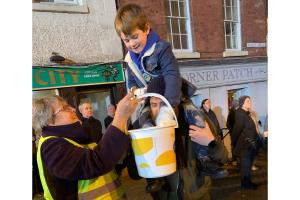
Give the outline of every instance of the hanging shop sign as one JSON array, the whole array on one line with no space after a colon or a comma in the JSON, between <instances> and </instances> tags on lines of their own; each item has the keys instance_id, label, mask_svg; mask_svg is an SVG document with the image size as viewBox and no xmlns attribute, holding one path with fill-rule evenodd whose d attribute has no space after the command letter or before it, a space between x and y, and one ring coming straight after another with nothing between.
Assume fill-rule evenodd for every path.
<instances>
[{"instance_id":1,"label":"hanging shop sign","mask_svg":"<svg viewBox=\"0 0 300 200\"><path fill-rule=\"evenodd\" d=\"M67 87L87 85L95 85L102 84L119 83L125 81L123 68L121 63L112 63L108 64L101 64L85 66L51 66L45 67L46 66L37 67L33 67L32 72L32 76L33 80L32 82L33 86L33 90L46 89L54 88Z\"/></svg>"}]
</instances>

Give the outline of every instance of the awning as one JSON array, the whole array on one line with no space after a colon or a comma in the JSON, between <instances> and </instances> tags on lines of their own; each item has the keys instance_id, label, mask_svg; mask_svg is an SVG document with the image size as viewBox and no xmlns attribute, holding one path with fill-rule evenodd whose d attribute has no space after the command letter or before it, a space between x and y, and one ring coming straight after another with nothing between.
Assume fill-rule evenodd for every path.
<instances>
[{"instance_id":1,"label":"awning","mask_svg":"<svg viewBox=\"0 0 300 200\"><path fill-rule=\"evenodd\" d=\"M32 86L33 90L47 89L54 88L68 87L88 85L108 84L124 82L125 80L124 76L123 63L108 63L104 64L100 64L81 66L34 66L32 70Z\"/></svg>"}]
</instances>

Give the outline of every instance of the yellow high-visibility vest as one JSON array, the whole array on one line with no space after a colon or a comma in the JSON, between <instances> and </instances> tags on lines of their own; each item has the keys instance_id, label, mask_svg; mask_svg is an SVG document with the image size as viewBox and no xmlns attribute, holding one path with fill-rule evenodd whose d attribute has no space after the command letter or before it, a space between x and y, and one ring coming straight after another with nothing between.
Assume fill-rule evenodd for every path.
<instances>
[{"instance_id":1,"label":"yellow high-visibility vest","mask_svg":"<svg viewBox=\"0 0 300 200\"><path fill-rule=\"evenodd\" d=\"M85 180L78 180L78 199L83 200L109 200L126 199L126 195L117 175L114 169L113 170L103 175L96 178ZM47 200L53 200L53 197L52 197L48 187L44 176L43 165L41 158L41 144L48 139L56 136L49 136L47 137L41 137L39 140L37 156L37 160L39 172L42 184L44 191L44 198ZM83 148L89 149L93 149L97 144L93 143L86 145L81 145L69 139L65 138L64 139L76 146Z\"/></svg>"}]
</instances>

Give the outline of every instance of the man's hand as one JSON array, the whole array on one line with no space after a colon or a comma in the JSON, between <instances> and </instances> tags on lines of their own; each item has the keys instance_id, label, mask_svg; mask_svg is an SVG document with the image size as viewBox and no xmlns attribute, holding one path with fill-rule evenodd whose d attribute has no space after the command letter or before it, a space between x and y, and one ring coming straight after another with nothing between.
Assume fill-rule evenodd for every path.
<instances>
[{"instance_id":1,"label":"man's hand","mask_svg":"<svg viewBox=\"0 0 300 200\"><path fill-rule=\"evenodd\" d=\"M189 133L190 138L191 136L191 140L201 145L208 146L209 143L215 139L207 123L208 122L205 122L205 126L204 128L200 128L194 125L190 125L189 128L190 128Z\"/></svg>"},{"instance_id":2,"label":"man's hand","mask_svg":"<svg viewBox=\"0 0 300 200\"><path fill-rule=\"evenodd\" d=\"M113 125L119 129L124 132L125 131L125 127L127 123L127 121L134 111L135 111L136 107L141 100L142 102L142 99L138 98L134 98L134 96L133 92L130 92L118 103L114 118L112 124Z\"/></svg>"}]
</instances>

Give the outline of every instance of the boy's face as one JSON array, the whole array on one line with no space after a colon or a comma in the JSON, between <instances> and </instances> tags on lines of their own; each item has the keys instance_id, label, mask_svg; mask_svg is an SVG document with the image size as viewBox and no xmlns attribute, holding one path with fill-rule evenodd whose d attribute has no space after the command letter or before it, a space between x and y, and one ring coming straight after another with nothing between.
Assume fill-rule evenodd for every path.
<instances>
[{"instance_id":1,"label":"boy's face","mask_svg":"<svg viewBox=\"0 0 300 200\"><path fill-rule=\"evenodd\" d=\"M147 35L149 34L149 30L150 30L149 26L146 26L146 31L143 31L139 29L134 29L136 30L132 31L131 35L126 36L122 31L121 34L121 38L123 41L125 45L128 50L133 52L137 54L141 53L144 48L145 48L147 41Z\"/></svg>"}]
</instances>

